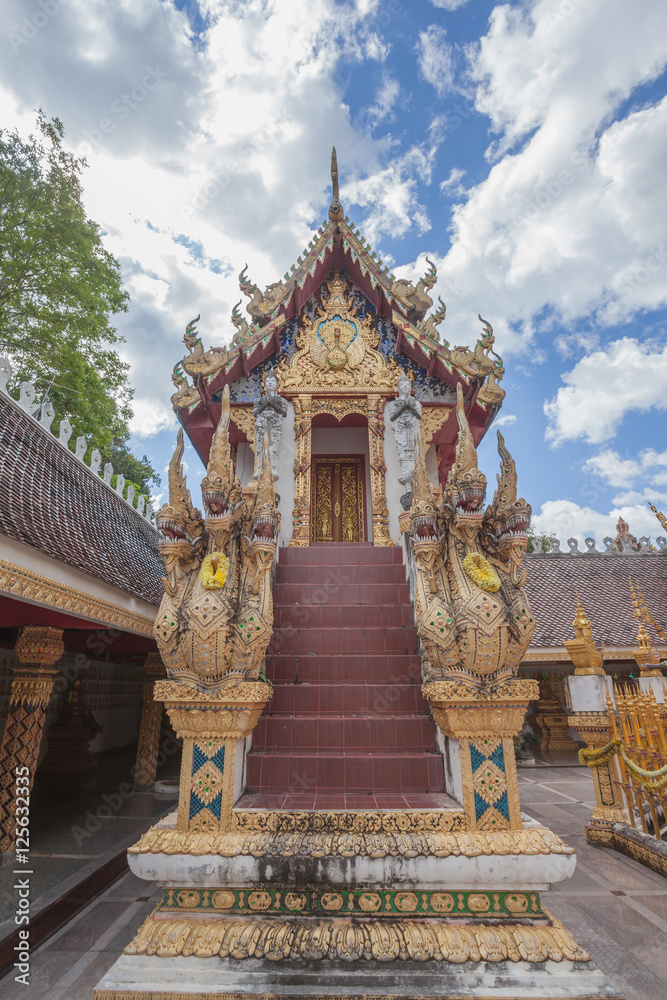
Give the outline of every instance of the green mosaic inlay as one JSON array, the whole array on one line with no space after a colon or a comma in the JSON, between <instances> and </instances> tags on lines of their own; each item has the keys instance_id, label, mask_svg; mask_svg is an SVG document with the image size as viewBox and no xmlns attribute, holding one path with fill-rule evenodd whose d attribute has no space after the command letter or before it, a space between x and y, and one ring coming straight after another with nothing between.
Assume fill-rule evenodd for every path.
<instances>
[{"instance_id":1,"label":"green mosaic inlay","mask_svg":"<svg viewBox=\"0 0 667 1000\"><path fill-rule=\"evenodd\" d=\"M331 915L422 916L441 917L450 915L472 917L515 918L543 913L539 893L510 892L421 890L328 890L260 888L256 889L166 888L163 893L161 910L213 911L220 913L297 913L322 916Z\"/></svg>"}]
</instances>

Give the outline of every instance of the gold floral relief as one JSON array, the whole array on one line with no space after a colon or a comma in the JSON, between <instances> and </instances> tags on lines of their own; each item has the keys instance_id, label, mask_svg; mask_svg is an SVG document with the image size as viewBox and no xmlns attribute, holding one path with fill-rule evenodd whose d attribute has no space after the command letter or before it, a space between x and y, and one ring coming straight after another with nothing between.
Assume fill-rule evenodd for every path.
<instances>
[{"instance_id":1,"label":"gold floral relief","mask_svg":"<svg viewBox=\"0 0 667 1000\"><path fill-rule=\"evenodd\" d=\"M311 541L316 542L356 542L364 540L364 469L361 457L327 457L313 457L314 474L311 507Z\"/></svg>"}]
</instances>

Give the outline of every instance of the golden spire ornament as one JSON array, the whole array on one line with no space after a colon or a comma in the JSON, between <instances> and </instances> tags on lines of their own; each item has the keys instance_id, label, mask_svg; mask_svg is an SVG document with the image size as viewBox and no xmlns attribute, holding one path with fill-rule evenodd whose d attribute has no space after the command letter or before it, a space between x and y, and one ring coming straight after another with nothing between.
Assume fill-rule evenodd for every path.
<instances>
[{"instance_id":1,"label":"golden spire ornament","mask_svg":"<svg viewBox=\"0 0 667 1000\"><path fill-rule=\"evenodd\" d=\"M661 512L657 510L656 506L653 503L649 502L647 503L664 529L667 531L667 517Z\"/></svg>"},{"instance_id":2,"label":"golden spire ornament","mask_svg":"<svg viewBox=\"0 0 667 1000\"><path fill-rule=\"evenodd\" d=\"M575 667L574 675L598 675L605 676L605 671L603 666L604 656L604 645L599 651L592 636L591 624L584 611L577 592L576 596L577 604L573 624L575 639L564 640L564 645Z\"/></svg>"},{"instance_id":3,"label":"golden spire ornament","mask_svg":"<svg viewBox=\"0 0 667 1000\"><path fill-rule=\"evenodd\" d=\"M629 577L629 582L633 608L633 614L638 623L637 648L633 654L637 663L640 668L641 676L662 676L662 672L658 665L660 664L660 658L652 645L650 635L646 627L648 625L654 628L661 639L667 642L667 636L663 628L658 626L646 605L643 595L636 581Z\"/></svg>"},{"instance_id":4,"label":"golden spire ornament","mask_svg":"<svg viewBox=\"0 0 667 1000\"><path fill-rule=\"evenodd\" d=\"M332 147L331 165L332 199L329 210L329 219L332 221L338 221L343 219L343 212L339 197L339 186L338 175L337 156L335 147Z\"/></svg>"}]
</instances>

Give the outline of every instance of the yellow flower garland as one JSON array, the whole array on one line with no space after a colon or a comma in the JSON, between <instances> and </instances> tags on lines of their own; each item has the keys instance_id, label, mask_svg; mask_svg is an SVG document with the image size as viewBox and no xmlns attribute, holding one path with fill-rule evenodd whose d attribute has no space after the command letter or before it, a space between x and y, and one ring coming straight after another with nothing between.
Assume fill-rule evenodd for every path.
<instances>
[{"instance_id":1,"label":"yellow flower garland","mask_svg":"<svg viewBox=\"0 0 667 1000\"><path fill-rule=\"evenodd\" d=\"M228 577L230 564L229 559L223 552L213 552L206 557L203 561L200 572L200 580L204 588L208 590L214 590L221 589L224 585Z\"/></svg>"},{"instance_id":2,"label":"yellow flower garland","mask_svg":"<svg viewBox=\"0 0 667 1000\"><path fill-rule=\"evenodd\" d=\"M484 556L478 553L470 553L463 559L463 567L468 576L482 589L488 592L494 592L498 591L501 585L501 581L498 575Z\"/></svg>"},{"instance_id":3,"label":"yellow flower garland","mask_svg":"<svg viewBox=\"0 0 667 1000\"><path fill-rule=\"evenodd\" d=\"M602 748L582 748L578 754L579 762L591 768L600 766L607 763L616 753L620 755L626 766L636 780L647 790L661 792L667 785L667 764L658 769L653 771L645 769L636 764L628 755L624 743L619 739L613 739Z\"/></svg>"}]
</instances>

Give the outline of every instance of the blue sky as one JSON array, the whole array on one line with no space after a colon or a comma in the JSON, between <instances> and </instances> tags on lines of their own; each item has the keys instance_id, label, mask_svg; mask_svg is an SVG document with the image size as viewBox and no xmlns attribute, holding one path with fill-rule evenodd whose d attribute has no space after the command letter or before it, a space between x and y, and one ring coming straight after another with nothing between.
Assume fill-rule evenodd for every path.
<instances>
[{"instance_id":1,"label":"blue sky","mask_svg":"<svg viewBox=\"0 0 667 1000\"><path fill-rule=\"evenodd\" d=\"M666 280L667 8L661 4L628 4L623 0L544 0L500 5L480 0L118 0L7 0L0 72L3 125L30 131L37 105L63 121L68 143L90 162L83 179L87 211L104 228L106 245L119 258L132 303L118 322L136 390L132 445L163 470L171 453L176 426L170 406L172 366L184 353L181 336L188 320L201 312L199 328L206 346L228 343L234 331L229 318L238 294L237 273L247 261L251 278L262 286L281 277L322 222L329 202L329 147L338 146L343 208L400 277L421 274L425 253L439 265L436 290L449 306L442 333L453 344L475 343L479 312L493 324L506 369L506 398L500 420L518 466L520 490L532 504L537 529L554 531L560 538L611 535L620 512L637 536L660 534L646 498L667 506L667 455L663 430L667 381ZM480 447L481 465L491 478L496 468L494 433ZM193 487L202 473L192 452L188 454Z\"/></svg>"}]
</instances>

